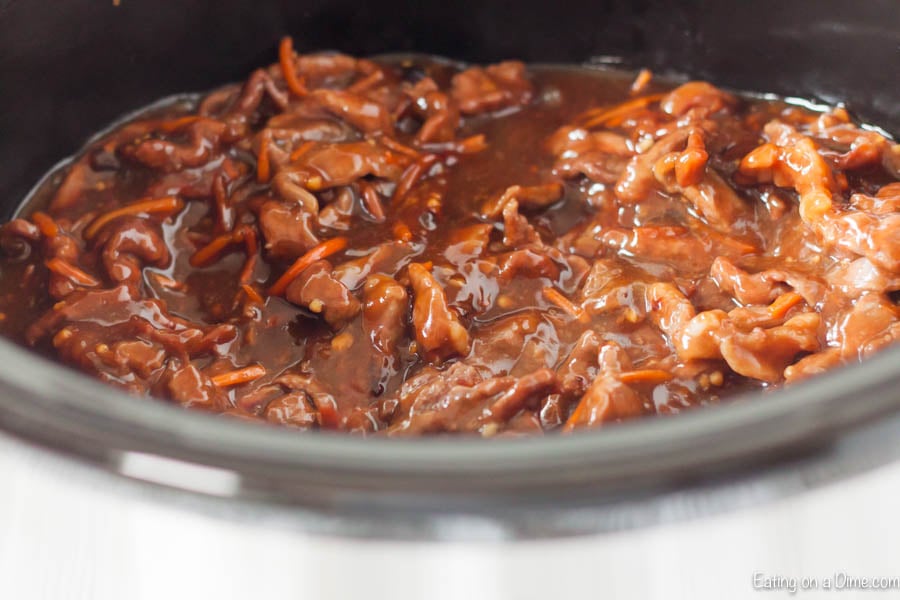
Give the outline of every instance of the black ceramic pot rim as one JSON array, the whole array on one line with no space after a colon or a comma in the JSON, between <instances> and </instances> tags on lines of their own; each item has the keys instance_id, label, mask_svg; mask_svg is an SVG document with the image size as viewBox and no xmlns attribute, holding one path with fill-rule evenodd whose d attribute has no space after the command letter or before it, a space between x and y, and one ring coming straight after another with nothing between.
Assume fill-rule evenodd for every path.
<instances>
[{"instance_id":1,"label":"black ceramic pot rim","mask_svg":"<svg viewBox=\"0 0 900 600\"><path fill-rule=\"evenodd\" d=\"M815 450L864 423L871 422L900 408L900 347L891 348L858 365L848 366L769 394L749 394L719 405L668 417L654 417L573 434L516 439L444 438L390 439L315 432L301 432L193 412L159 401L131 396L0 339L0 429L24 440L133 477L203 494L336 510L375 506L434 511L480 511L514 499L517 504L594 504L606 500L657 492L744 469L776 464L805 451Z\"/></svg>"}]
</instances>

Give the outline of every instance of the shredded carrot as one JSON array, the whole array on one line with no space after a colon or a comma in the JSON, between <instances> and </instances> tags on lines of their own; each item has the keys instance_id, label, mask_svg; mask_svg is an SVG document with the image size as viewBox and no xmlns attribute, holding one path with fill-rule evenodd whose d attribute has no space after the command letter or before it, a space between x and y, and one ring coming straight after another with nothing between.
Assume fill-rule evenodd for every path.
<instances>
[{"instance_id":1,"label":"shredded carrot","mask_svg":"<svg viewBox=\"0 0 900 600\"><path fill-rule=\"evenodd\" d=\"M725 235L695 219L692 219L690 225L691 230L697 238L703 241L710 240L741 255L758 253L760 250L757 246L732 236Z\"/></svg>"},{"instance_id":2,"label":"shredded carrot","mask_svg":"<svg viewBox=\"0 0 900 600\"><path fill-rule=\"evenodd\" d=\"M396 204L406 196L418 180L437 160L438 156L433 154L429 154L421 157L404 171L399 180L392 198L392 203Z\"/></svg>"},{"instance_id":3,"label":"shredded carrot","mask_svg":"<svg viewBox=\"0 0 900 600\"><path fill-rule=\"evenodd\" d=\"M290 283L314 262L325 258L346 248L348 241L346 237L335 237L318 244L296 260L274 284L269 288L269 295L282 295Z\"/></svg>"},{"instance_id":4,"label":"shredded carrot","mask_svg":"<svg viewBox=\"0 0 900 600\"><path fill-rule=\"evenodd\" d=\"M372 185L360 180L361 194L361 200L367 211L374 217L377 222L383 222L386 217L383 205L376 189Z\"/></svg>"},{"instance_id":5,"label":"shredded carrot","mask_svg":"<svg viewBox=\"0 0 900 600\"><path fill-rule=\"evenodd\" d=\"M299 97L305 96L308 92L302 77L297 74L294 63L294 57L293 44L292 40L289 36L285 36L281 41L279 47L279 60L285 81L290 92Z\"/></svg>"},{"instance_id":6,"label":"shredded carrot","mask_svg":"<svg viewBox=\"0 0 900 600\"><path fill-rule=\"evenodd\" d=\"M246 248L247 258L239 276L239 282L244 285L251 280L259 252L256 230L248 226L245 226L243 237Z\"/></svg>"},{"instance_id":7,"label":"shredded carrot","mask_svg":"<svg viewBox=\"0 0 900 600\"><path fill-rule=\"evenodd\" d=\"M261 305L265 304L265 300L262 296L252 285L248 284L243 284L241 287L244 292L250 301Z\"/></svg>"},{"instance_id":8,"label":"shredded carrot","mask_svg":"<svg viewBox=\"0 0 900 600\"><path fill-rule=\"evenodd\" d=\"M484 134L478 134L464 139L458 143L459 152L464 154L480 152L487 148L486 138Z\"/></svg>"},{"instance_id":9,"label":"shredded carrot","mask_svg":"<svg viewBox=\"0 0 900 600\"><path fill-rule=\"evenodd\" d=\"M672 379L672 374L664 370L656 369L645 369L643 370L637 370L623 373L619 376L619 380L623 383L627 384L638 383L661 383Z\"/></svg>"},{"instance_id":10,"label":"shredded carrot","mask_svg":"<svg viewBox=\"0 0 900 600\"><path fill-rule=\"evenodd\" d=\"M768 308L769 314L774 318L783 318L791 308L803 302L804 298L799 294L795 292L788 292L781 295L772 302Z\"/></svg>"},{"instance_id":11,"label":"shredded carrot","mask_svg":"<svg viewBox=\"0 0 900 600\"><path fill-rule=\"evenodd\" d=\"M82 229L88 225L95 218L95 214L91 212L87 212L79 216L74 220L70 226L71 231L78 231Z\"/></svg>"},{"instance_id":12,"label":"shredded carrot","mask_svg":"<svg viewBox=\"0 0 900 600\"><path fill-rule=\"evenodd\" d=\"M377 86L380 82L384 80L384 73L379 69L362 78L346 88L346 91L356 94L360 94L369 90Z\"/></svg>"},{"instance_id":13,"label":"shredded carrot","mask_svg":"<svg viewBox=\"0 0 900 600\"><path fill-rule=\"evenodd\" d=\"M101 284L99 281L89 274L65 261L58 257L54 257L46 262L47 268L54 273L66 277L79 285L87 287L95 287Z\"/></svg>"},{"instance_id":14,"label":"shredded carrot","mask_svg":"<svg viewBox=\"0 0 900 600\"><path fill-rule=\"evenodd\" d=\"M301 157L317 143L313 140L307 140L291 153L289 158L292 162L297 160Z\"/></svg>"},{"instance_id":15,"label":"shredded carrot","mask_svg":"<svg viewBox=\"0 0 900 600\"><path fill-rule=\"evenodd\" d=\"M257 159L257 178L258 182L263 183L267 182L270 177L269 145L272 138L270 129L265 129L261 135L259 151Z\"/></svg>"},{"instance_id":16,"label":"shredded carrot","mask_svg":"<svg viewBox=\"0 0 900 600\"><path fill-rule=\"evenodd\" d=\"M97 217L83 232L83 239L90 240L108 223L120 217L130 215L135 215L143 213L172 213L181 210L184 206L182 201L174 196L154 199L147 198L105 213Z\"/></svg>"},{"instance_id":17,"label":"shredded carrot","mask_svg":"<svg viewBox=\"0 0 900 600\"><path fill-rule=\"evenodd\" d=\"M582 126L586 128L592 128L600 125L604 125L608 127L614 127L620 125L630 113L648 106L662 99L665 94L654 94L636 98L617 105L610 108L603 108L593 109L583 114L580 118L584 120Z\"/></svg>"},{"instance_id":18,"label":"shredded carrot","mask_svg":"<svg viewBox=\"0 0 900 600\"><path fill-rule=\"evenodd\" d=\"M266 369L260 365L251 365L243 368L215 375L210 378L213 383L219 387L228 387L245 383L258 379L266 374Z\"/></svg>"},{"instance_id":19,"label":"shredded carrot","mask_svg":"<svg viewBox=\"0 0 900 600\"><path fill-rule=\"evenodd\" d=\"M638 94L644 91L652 79L653 75L649 69L644 68L639 72L631 86L630 92L633 94Z\"/></svg>"},{"instance_id":20,"label":"shredded carrot","mask_svg":"<svg viewBox=\"0 0 900 600\"><path fill-rule=\"evenodd\" d=\"M151 275L156 279L160 286L170 289L174 289L179 290L184 289L185 284L177 281L161 273L155 272L151 272Z\"/></svg>"},{"instance_id":21,"label":"shredded carrot","mask_svg":"<svg viewBox=\"0 0 900 600\"><path fill-rule=\"evenodd\" d=\"M214 179L212 188L216 214L215 231L220 233L230 230L232 227L228 205L225 177L224 173Z\"/></svg>"},{"instance_id":22,"label":"shredded carrot","mask_svg":"<svg viewBox=\"0 0 900 600\"><path fill-rule=\"evenodd\" d=\"M190 264L195 267L201 267L206 266L214 261L221 253L225 248L232 244L241 243L244 239L245 229L238 229L232 232L225 233L216 237L205 246L196 251L189 259Z\"/></svg>"},{"instance_id":23,"label":"shredded carrot","mask_svg":"<svg viewBox=\"0 0 900 600\"><path fill-rule=\"evenodd\" d=\"M430 272L433 270L434 265L433 261L429 260L422 263L420 263L423 268Z\"/></svg>"},{"instance_id":24,"label":"shredded carrot","mask_svg":"<svg viewBox=\"0 0 900 600\"><path fill-rule=\"evenodd\" d=\"M230 180L234 180L240 177L246 170L246 165L243 163L237 163L229 158L226 157L222 162L222 167L223 175L225 176Z\"/></svg>"},{"instance_id":25,"label":"shredded carrot","mask_svg":"<svg viewBox=\"0 0 900 600\"><path fill-rule=\"evenodd\" d=\"M383 136L378 140L386 147L397 152L411 157L412 158L416 159L420 156L419 152L412 148L403 144L396 140L388 136Z\"/></svg>"},{"instance_id":26,"label":"shredded carrot","mask_svg":"<svg viewBox=\"0 0 900 600\"><path fill-rule=\"evenodd\" d=\"M317 417L320 429L337 429L340 425L342 420L340 415L333 405L328 405L324 404L317 405Z\"/></svg>"},{"instance_id":27,"label":"shredded carrot","mask_svg":"<svg viewBox=\"0 0 900 600\"><path fill-rule=\"evenodd\" d=\"M562 432L571 432L581 419L583 414L587 409L587 403L583 398L581 400L572 412L566 421L562 429Z\"/></svg>"},{"instance_id":28,"label":"shredded carrot","mask_svg":"<svg viewBox=\"0 0 900 600\"><path fill-rule=\"evenodd\" d=\"M194 115L190 115L165 121L159 124L159 129L165 132L173 132L193 123L198 121L201 117Z\"/></svg>"},{"instance_id":29,"label":"shredded carrot","mask_svg":"<svg viewBox=\"0 0 900 600\"><path fill-rule=\"evenodd\" d=\"M576 319L583 322L587 320L588 316L582 308L577 306L556 289L552 287L543 288L543 294L547 300L551 302Z\"/></svg>"},{"instance_id":30,"label":"shredded carrot","mask_svg":"<svg viewBox=\"0 0 900 600\"><path fill-rule=\"evenodd\" d=\"M744 255L757 253L761 251L757 246L729 236L723 235L717 232L707 232L710 237L715 238L718 243L724 246L733 248L735 252Z\"/></svg>"},{"instance_id":31,"label":"shredded carrot","mask_svg":"<svg viewBox=\"0 0 900 600\"><path fill-rule=\"evenodd\" d=\"M244 263L244 265L241 269L241 274L238 280L242 283L249 281L253 278L253 271L256 267L257 254L251 254Z\"/></svg>"},{"instance_id":32,"label":"shredded carrot","mask_svg":"<svg viewBox=\"0 0 900 600\"><path fill-rule=\"evenodd\" d=\"M52 238L59 234L59 228L55 221L47 214L39 211L34 213L32 216L32 220L44 236L48 238Z\"/></svg>"}]
</instances>

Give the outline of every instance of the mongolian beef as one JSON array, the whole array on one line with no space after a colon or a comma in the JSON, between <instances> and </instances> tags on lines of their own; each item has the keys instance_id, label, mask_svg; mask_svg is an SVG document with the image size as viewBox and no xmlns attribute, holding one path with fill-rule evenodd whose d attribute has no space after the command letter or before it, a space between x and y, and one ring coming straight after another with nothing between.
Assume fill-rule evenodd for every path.
<instances>
[{"instance_id":1,"label":"mongolian beef","mask_svg":"<svg viewBox=\"0 0 900 600\"><path fill-rule=\"evenodd\" d=\"M740 391L770 389L863 359L900 336L900 149L884 134L855 122L845 109L735 95L698 80L676 86L620 73L509 62L469 68L419 56L376 61L335 54L297 55L285 38L276 64L202 97L182 96L156 106L101 136L33 195L18 217L2 227L1 333L112 385L197 409L300 428L405 435L444 433L522 434L579 429L715 403Z\"/></svg>"}]
</instances>

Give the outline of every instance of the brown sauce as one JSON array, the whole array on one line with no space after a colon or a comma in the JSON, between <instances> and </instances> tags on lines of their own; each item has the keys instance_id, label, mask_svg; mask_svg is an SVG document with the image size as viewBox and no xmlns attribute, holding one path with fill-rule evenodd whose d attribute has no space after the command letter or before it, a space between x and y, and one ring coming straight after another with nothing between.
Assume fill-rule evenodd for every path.
<instances>
[{"instance_id":1,"label":"brown sauce","mask_svg":"<svg viewBox=\"0 0 900 600\"><path fill-rule=\"evenodd\" d=\"M466 432L484 435L564 431L715 403L737 392L787 384L866 356L893 342L900 328L893 292L900 287L900 154L890 138L855 123L841 107L816 111L783 101L732 95L705 83L667 84L626 73L505 63L471 70L420 58L376 62L337 55L296 56L283 45L282 62L202 98L182 97L122 124L93 142L3 227L0 266L0 333L113 385L202 410L293 426L398 435Z\"/></svg>"}]
</instances>

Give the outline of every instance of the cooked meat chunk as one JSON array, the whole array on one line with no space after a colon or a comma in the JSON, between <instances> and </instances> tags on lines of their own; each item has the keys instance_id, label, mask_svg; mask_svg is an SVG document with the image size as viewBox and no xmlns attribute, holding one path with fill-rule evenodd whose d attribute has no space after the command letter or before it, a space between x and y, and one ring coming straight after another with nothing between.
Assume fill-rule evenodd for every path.
<instances>
[{"instance_id":1,"label":"cooked meat chunk","mask_svg":"<svg viewBox=\"0 0 900 600\"><path fill-rule=\"evenodd\" d=\"M218 150L221 138L226 128L225 123L211 119L200 118L186 125L182 131L172 132L181 137L187 137L184 143L167 139L150 139L141 141L133 145L125 145L119 148L119 152L128 159L136 161L150 168L168 172L179 171L186 168L200 167L208 163Z\"/></svg>"},{"instance_id":2,"label":"cooked meat chunk","mask_svg":"<svg viewBox=\"0 0 900 600\"><path fill-rule=\"evenodd\" d=\"M557 158L553 171L561 177L568 179L582 175L594 181L607 184L613 184L621 177L629 158L634 155L634 150L628 139L620 134L605 131L593 132L583 128L566 126L555 132L548 142L549 151Z\"/></svg>"},{"instance_id":3,"label":"cooked meat chunk","mask_svg":"<svg viewBox=\"0 0 900 600\"><path fill-rule=\"evenodd\" d=\"M537 186L521 186L517 185L509 187L497 198L485 204L482 210L482 215L486 218L496 218L501 215L507 203L513 200L517 202L519 207L526 209L544 208L558 201L563 197L564 187L558 183L550 183Z\"/></svg>"},{"instance_id":4,"label":"cooked meat chunk","mask_svg":"<svg viewBox=\"0 0 900 600\"><path fill-rule=\"evenodd\" d=\"M528 245L541 245L541 240L540 235L529 222L527 218L519 213L518 208L518 202L515 200L511 200L505 204L502 211L504 226L504 236L503 241L506 246L512 248L516 248Z\"/></svg>"},{"instance_id":5,"label":"cooked meat chunk","mask_svg":"<svg viewBox=\"0 0 900 600\"><path fill-rule=\"evenodd\" d=\"M347 185L363 177L372 176L393 181L397 181L410 161L410 156L395 152L385 147L364 142L330 143L313 142L315 145L304 153L286 169L291 173L295 183L311 191L315 191Z\"/></svg>"},{"instance_id":6,"label":"cooked meat chunk","mask_svg":"<svg viewBox=\"0 0 900 600\"><path fill-rule=\"evenodd\" d=\"M660 107L664 112L677 117L686 115L693 111L703 117L734 106L737 102L734 97L706 82L698 81L692 81L682 85L667 94L660 102Z\"/></svg>"},{"instance_id":7,"label":"cooked meat chunk","mask_svg":"<svg viewBox=\"0 0 900 600\"><path fill-rule=\"evenodd\" d=\"M748 331L741 331L732 325L733 321L726 321L721 337L720 349L723 357L731 369L742 375L763 381L776 382L782 379L784 370L800 353L817 351L820 347L818 336L820 317L814 313L804 313L787 320L784 324L769 328L755 327Z\"/></svg>"},{"instance_id":8,"label":"cooked meat chunk","mask_svg":"<svg viewBox=\"0 0 900 600\"><path fill-rule=\"evenodd\" d=\"M396 355L399 345L405 334L409 299L406 289L390 277L376 275L368 279L364 287L365 303L363 309L363 327L372 343L380 352L392 357Z\"/></svg>"},{"instance_id":9,"label":"cooked meat chunk","mask_svg":"<svg viewBox=\"0 0 900 600\"><path fill-rule=\"evenodd\" d=\"M469 336L465 327L460 323L458 315L449 308L443 289L430 272L419 263L411 263L408 268L409 277L414 293L414 300L412 318L416 339L423 357L431 362L440 362L454 355L465 355L469 347Z\"/></svg>"},{"instance_id":10,"label":"cooked meat chunk","mask_svg":"<svg viewBox=\"0 0 900 600\"><path fill-rule=\"evenodd\" d=\"M822 295L824 285L798 272L776 269L769 269L752 274L738 267L727 257L717 257L710 269L710 276L722 291L730 295L743 304L768 304L784 293L792 289L801 295L809 305L814 306Z\"/></svg>"},{"instance_id":11,"label":"cooked meat chunk","mask_svg":"<svg viewBox=\"0 0 900 600\"><path fill-rule=\"evenodd\" d=\"M475 114L483 112L494 111L526 103L532 98L532 86L526 76L524 64L514 61L508 61L486 67L472 67L454 76L452 84L451 96L459 105L461 111L465 114Z\"/></svg>"},{"instance_id":12,"label":"cooked meat chunk","mask_svg":"<svg viewBox=\"0 0 900 600\"><path fill-rule=\"evenodd\" d=\"M286 290L285 297L294 304L305 307L315 314L321 314L327 323L336 329L340 327L359 313L361 306L359 302L349 289L334 277L329 261L322 260L312 264L298 277L290 283Z\"/></svg>"},{"instance_id":13,"label":"cooked meat chunk","mask_svg":"<svg viewBox=\"0 0 900 600\"><path fill-rule=\"evenodd\" d=\"M323 89L312 92L311 99L320 103L323 108L364 133L371 134L391 134L393 130L390 114L386 107L381 104L348 91L327 90Z\"/></svg>"},{"instance_id":14,"label":"cooked meat chunk","mask_svg":"<svg viewBox=\"0 0 900 600\"><path fill-rule=\"evenodd\" d=\"M103 250L103 262L110 280L117 283L125 283L130 286L138 286L141 282L143 265L165 267L169 261L169 252L164 240L160 234L157 226L144 219L132 217L118 221L114 230L109 231Z\"/></svg>"},{"instance_id":15,"label":"cooked meat chunk","mask_svg":"<svg viewBox=\"0 0 900 600\"><path fill-rule=\"evenodd\" d=\"M362 257L344 262L334 268L334 276L348 288L354 290L363 285L367 278L373 275L384 274L393 276L404 266L414 252L412 246L405 242L395 242L391 241L377 246L373 251Z\"/></svg>"},{"instance_id":16,"label":"cooked meat chunk","mask_svg":"<svg viewBox=\"0 0 900 600\"><path fill-rule=\"evenodd\" d=\"M276 201L267 201L259 209L259 225L267 250L273 257L286 258L293 258L298 256L319 242L314 232L315 216L299 204L292 204Z\"/></svg>"},{"instance_id":17,"label":"cooked meat chunk","mask_svg":"<svg viewBox=\"0 0 900 600\"><path fill-rule=\"evenodd\" d=\"M600 374L595 378L579 401L562 430L569 431L577 427L595 427L607 422L639 416L643 411L643 401L638 393L628 385L622 382L619 377L623 369L630 367L630 360L622 348L613 342L603 346L599 353Z\"/></svg>"}]
</instances>

